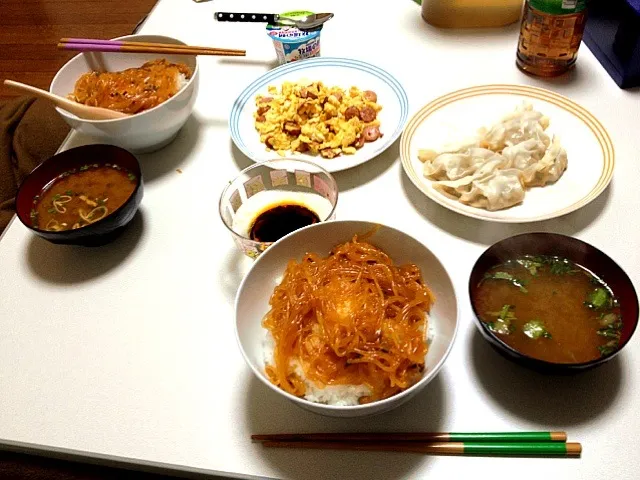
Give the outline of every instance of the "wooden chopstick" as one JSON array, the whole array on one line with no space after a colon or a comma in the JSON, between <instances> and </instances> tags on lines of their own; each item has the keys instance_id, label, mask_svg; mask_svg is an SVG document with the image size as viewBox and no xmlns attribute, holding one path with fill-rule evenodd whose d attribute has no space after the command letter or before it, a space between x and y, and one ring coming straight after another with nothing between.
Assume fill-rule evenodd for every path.
<instances>
[{"instance_id":1,"label":"wooden chopstick","mask_svg":"<svg viewBox=\"0 0 640 480\"><path fill-rule=\"evenodd\" d=\"M566 432L469 432L465 433L451 432L385 432L363 433L304 433L282 434L257 434L251 436L252 440L274 442L380 442L384 443L401 442L502 442L506 443L513 442L566 442L567 438Z\"/></svg>"},{"instance_id":2,"label":"wooden chopstick","mask_svg":"<svg viewBox=\"0 0 640 480\"><path fill-rule=\"evenodd\" d=\"M122 40L85 39L83 38L61 38L58 43L87 44L115 44L125 46L133 46L156 47L164 48L187 49L193 49L216 52L230 52L246 54L246 50L230 49L214 47L198 46L193 46L177 44L172 44L148 42L137 42Z\"/></svg>"},{"instance_id":3,"label":"wooden chopstick","mask_svg":"<svg viewBox=\"0 0 640 480\"><path fill-rule=\"evenodd\" d=\"M137 53L177 54L200 55L233 56L246 56L246 50L224 49L220 48L189 46L173 44L164 44L145 42L132 42L101 40L90 41L92 39L61 39L57 46L59 49L72 50L91 52L114 52ZM78 42L71 42L66 40L81 40Z\"/></svg>"}]
</instances>

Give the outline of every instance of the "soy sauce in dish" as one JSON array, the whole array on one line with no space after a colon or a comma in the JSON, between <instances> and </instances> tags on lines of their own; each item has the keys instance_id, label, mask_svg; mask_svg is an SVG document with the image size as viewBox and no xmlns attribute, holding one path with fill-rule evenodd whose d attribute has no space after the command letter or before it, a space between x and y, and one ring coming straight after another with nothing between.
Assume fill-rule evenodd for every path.
<instances>
[{"instance_id":1,"label":"soy sauce in dish","mask_svg":"<svg viewBox=\"0 0 640 480\"><path fill-rule=\"evenodd\" d=\"M319 216L314 212L305 206L294 204L281 204L273 207L263 212L257 217L252 226L250 232L250 238L255 241L262 242L274 242L294 231L320 221Z\"/></svg>"}]
</instances>

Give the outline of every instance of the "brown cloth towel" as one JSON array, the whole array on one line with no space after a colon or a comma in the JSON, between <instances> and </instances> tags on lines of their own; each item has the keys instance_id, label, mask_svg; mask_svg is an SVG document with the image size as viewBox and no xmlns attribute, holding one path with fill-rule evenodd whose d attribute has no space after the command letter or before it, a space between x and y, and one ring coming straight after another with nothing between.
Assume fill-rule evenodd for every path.
<instances>
[{"instance_id":1,"label":"brown cloth towel","mask_svg":"<svg viewBox=\"0 0 640 480\"><path fill-rule=\"evenodd\" d=\"M33 97L19 97L0 104L0 233L3 231L15 212L14 200L19 186L26 176L38 165L56 152L70 130L68 126L49 102Z\"/></svg>"}]
</instances>

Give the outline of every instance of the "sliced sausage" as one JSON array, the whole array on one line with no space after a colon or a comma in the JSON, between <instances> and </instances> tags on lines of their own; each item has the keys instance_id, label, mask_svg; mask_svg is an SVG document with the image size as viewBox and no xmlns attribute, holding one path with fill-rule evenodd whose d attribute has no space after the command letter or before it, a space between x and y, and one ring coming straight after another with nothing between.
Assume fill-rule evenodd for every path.
<instances>
[{"instance_id":1,"label":"sliced sausage","mask_svg":"<svg viewBox=\"0 0 640 480\"><path fill-rule=\"evenodd\" d=\"M274 99L271 97L266 96L268 97L262 97L259 101L259 103L267 103L272 101Z\"/></svg>"},{"instance_id":2,"label":"sliced sausage","mask_svg":"<svg viewBox=\"0 0 640 480\"><path fill-rule=\"evenodd\" d=\"M346 120L359 116L359 112L357 108L353 106L349 106L345 111L344 116Z\"/></svg>"},{"instance_id":3,"label":"sliced sausage","mask_svg":"<svg viewBox=\"0 0 640 480\"><path fill-rule=\"evenodd\" d=\"M299 136L301 132L301 128L297 123L288 121L284 123L283 129L289 134L293 136Z\"/></svg>"},{"instance_id":4,"label":"sliced sausage","mask_svg":"<svg viewBox=\"0 0 640 480\"><path fill-rule=\"evenodd\" d=\"M362 137L364 137L365 141L368 142L372 142L378 139L381 135L379 128L376 126L369 126L365 127L362 133Z\"/></svg>"},{"instance_id":5,"label":"sliced sausage","mask_svg":"<svg viewBox=\"0 0 640 480\"><path fill-rule=\"evenodd\" d=\"M261 123L266 121L266 117L263 115L259 115L256 119L257 122L261 122Z\"/></svg>"},{"instance_id":6,"label":"sliced sausage","mask_svg":"<svg viewBox=\"0 0 640 480\"><path fill-rule=\"evenodd\" d=\"M377 102L377 95L374 91L368 90L367 90L363 92L363 98L368 101L371 102Z\"/></svg>"},{"instance_id":7,"label":"sliced sausage","mask_svg":"<svg viewBox=\"0 0 640 480\"><path fill-rule=\"evenodd\" d=\"M369 106L365 106L360 109L359 114L360 117L363 122L368 123L373 121L376 117L376 112L373 108Z\"/></svg>"},{"instance_id":8,"label":"sliced sausage","mask_svg":"<svg viewBox=\"0 0 640 480\"><path fill-rule=\"evenodd\" d=\"M303 153L308 151L309 150L309 146L305 143L304 142L300 142L300 143L296 150L299 152Z\"/></svg>"},{"instance_id":9,"label":"sliced sausage","mask_svg":"<svg viewBox=\"0 0 640 480\"><path fill-rule=\"evenodd\" d=\"M265 139L265 143L268 147L273 149L274 147L273 143L274 141L273 137L268 137Z\"/></svg>"},{"instance_id":10,"label":"sliced sausage","mask_svg":"<svg viewBox=\"0 0 640 480\"><path fill-rule=\"evenodd\" d=\"M306 88L302 88L300 91L300 97L304 99L308 98L315 99L319 97L313 92L313 91Z\"/></svg>"},{"instance_id":11,"label":"sliced sausage","mask_svg":"<svg viewBox=\"0 0 640 480\"><path fill-rule=\"evenodd\" d=\"M270 105L266 105L264 106L259 107L257 111L258 115L262 115L271 109Z\"/></svg>"}]
</instances>

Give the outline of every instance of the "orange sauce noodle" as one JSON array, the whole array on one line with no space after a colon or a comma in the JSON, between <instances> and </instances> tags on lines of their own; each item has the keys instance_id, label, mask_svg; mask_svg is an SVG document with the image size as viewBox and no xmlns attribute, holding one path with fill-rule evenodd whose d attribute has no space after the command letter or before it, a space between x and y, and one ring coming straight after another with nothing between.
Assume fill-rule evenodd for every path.
<instances>
[{"instance_id":1,"label":"orange sauce noodle","mask_svg":"<svg viewBox=\"0 0 640 480\"><path fill-rule=\"evenodd\" d=\"M295 372L297 364L303 370L305 378L319 387L334 385L367 385L372 395L360 398L360 403L367 403L390 397L410 387L422 378L427 350L426 336L429 312L435 297L424 283L420 269L414 264L396 266L385 252L355 236L352 240L335 247L329 256L324 258L314 253L307 253L299 263L292 259L288 264L282 282L276 287L270 299L270 310L263 320L263 325L273 336L275 343L273 363L267 365L266 372L272 383L295 396L305 395L305 382Z\"/></svg>"},{"instance_id":2,"label":"orange sauce noodle","mask_svg":"<svg viewBox=\"0 0 640 480\"><path fill-rule=\"evenodd\" d=\"M137 68L131 68L117 72L89 72L82 75L77 81L69 98L85 105L105 108L131 114L138 113L155 107L175 95L181 88L178 75L183 74L187 80L193 75L190 69L185 63L171 63L164 59L158 59L148 62Z\"/></svg>"}]
</instances>

